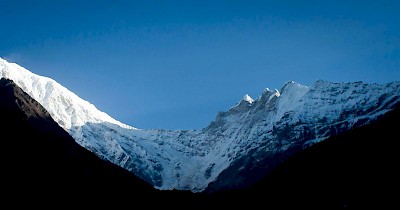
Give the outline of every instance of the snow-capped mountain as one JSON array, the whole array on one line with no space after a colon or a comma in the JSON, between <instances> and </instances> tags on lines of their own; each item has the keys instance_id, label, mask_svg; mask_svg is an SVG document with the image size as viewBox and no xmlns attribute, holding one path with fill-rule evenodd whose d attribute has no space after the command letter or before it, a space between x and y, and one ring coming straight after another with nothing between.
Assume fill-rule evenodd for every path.
<instances>
[{"instance_id":1,"label":"snow-capped mountain","mask_svg":"<svg viewBox=\"0 0 400 210\"><path fill-rule=\"evenodd\" d=\"M383 84L367 84L362 82L336 83L319 80L309 87L290 81L285 84L279 91L266 89L256 100L247 95L228 111L218 113L216 119L205 128L198 130L146 130L133 127L116 120L62 86L52 79L34 74L21 66L6 61L0 58L0 75L13 81L46 109L57 123L64 129L81 145L104 159L108 160L128 170L160 189L175 189L199 192L208 189L219 189L245 185L248 181L247 177L253 177L252 181L257 179L256 175L266 173L293 153L336 134L368 123L400 104L400 81Z\"/></svg>"},{"instance_id":2,"label":"snow-capped mountain","mask_svg":"<svg viewBox=\"0 0 400 210\"><path fill-rule=\"evenodd\" d=\"M102 159L81 146L62 128L55 122L46 109L28 95L10 79L0 78L0 124L1 142L0 164L2 168L2 190L8 192L6 198L20 199L43 198L45 202L56 199L65 192L72 191L84 195L97 193L99 189L107 191L117 191L124 190L129 194L140 194L144 196L155 196L159 191L133 174L116 165ZM19 192L14 194L10 192Z\"/></svg>"}]
</instances>

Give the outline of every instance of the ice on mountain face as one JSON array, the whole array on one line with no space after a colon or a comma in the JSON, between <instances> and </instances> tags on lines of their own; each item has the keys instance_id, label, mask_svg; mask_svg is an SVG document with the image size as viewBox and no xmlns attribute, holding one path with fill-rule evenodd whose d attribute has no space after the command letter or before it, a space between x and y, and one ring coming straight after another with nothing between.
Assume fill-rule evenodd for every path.
<instances>
[{"instance_id":1,"label":"ice on mountain face","mask_svg":"<svg viewBox=\"0 0 400 210\"><path fill-rule=\"evenodd\" d=\"M169 189L190 190L196 192L202 191L212 182L216 180L222 172L242 158L252 155L260 159L267 155L281 154L295 145L305 146L324 139L334 132L339 133L355 126L364 124L391 109L400 102L400 82L394 82L383 85L359 83L335 83L319 80L309 87L290 81L285 84L280 91L267 89L254 101L247 93L238 104L225 112L220 112L214 121L207 127L201 130L170 131L166 130L144 130L135 128L117 121L88 102L83 100L50 78L36 75L16 64L10 63L0 58L0 76L11 79L26 92L45 107L58 124L70 133L78 143L101 157L123 167L152 184L159 189Z\"/></svg>"}]
</instances>

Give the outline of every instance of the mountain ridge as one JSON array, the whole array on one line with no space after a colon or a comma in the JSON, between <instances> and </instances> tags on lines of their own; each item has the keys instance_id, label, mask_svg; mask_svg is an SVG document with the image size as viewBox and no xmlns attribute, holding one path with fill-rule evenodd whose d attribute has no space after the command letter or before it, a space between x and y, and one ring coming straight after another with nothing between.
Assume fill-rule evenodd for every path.
<instances>
[{"instance_id":1,"label":"mountain ridge","mask_svg":"<svg viewBox=\"0 0 400 210\"><path fill-rule=\"evenodd\" d=\"M0 60L1 77L14 78L23 89L45 107L62 127L80 144L102 158L110 161L132 172L159 189L167 189L190 190L194 192L200 192L204 190L216 190L233 187L244 187L252 183L246 180L256 181L258 179L250 179L242 174L254 175L248 171L258 171L258 177L262 176L293 154L332 135L369 123L379 116L394 108L400 98L400 82L396 81L385 84L369 84L361 82L337 83L319 80L309 87L290 81L286 82L279 92L266 89L263 94L251 103L240 103L227 111L219 113L215 119L207 127L200 130L142 130L124 124L110 117L65 89L54 81L35 75L22 67ZM265 165L259 165L269 159L270 167L264 171Z\"/></svg>"},{"instance_id":2,"label":"mountain ridge","mask_svg":"<svg viewBox=\"0 0 400 210\"><path fill-rule=\"evenodd\" d=\"M3 171L2 175L4 183L2 190L7 193L1 197L3 204L16 199L22 202L10 202L14 206L28 202L31 206L46 207L61 204L73 207L79 206L98 207L126 207L126 201L153 207L185 209L189 206L208 208L225 208L229 207L256 208L261 205L267 208L276 209L299 208L337 209L352 208L380 208L397 206L396 199L389 189L395 190L398 186L396 164L396 142L394 138L399 128L400 106L395 104L396 108L380 116L373 122L344 132L308 147L290 157L271 172L249 187L233 190L224 190L213 192L192 193L183 191L160 191L128 172L112 164L106 164L92 153L80 146L55 122L41 105L27 95L11 80L1 78L0 83L0 111L2 118L0 129L5 138L2 145L3 151L0 158ZM157 202L147 202L148 198ZM19 154L17 158L12 158L15 154ZM15 134L15 130L21 131Z\"/></svg>"}]
</instances>

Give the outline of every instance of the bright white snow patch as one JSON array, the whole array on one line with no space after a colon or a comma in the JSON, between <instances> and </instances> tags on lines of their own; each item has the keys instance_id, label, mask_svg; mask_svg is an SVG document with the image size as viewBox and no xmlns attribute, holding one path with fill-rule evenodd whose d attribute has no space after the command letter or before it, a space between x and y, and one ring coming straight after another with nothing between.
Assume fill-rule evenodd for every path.
<instances>
[{"instance_id":1,"label":"bright white snow patch","mask_svg":"<svg viewBox=\"0 0 400 210\"><path fill-rule=\"evenodd\" d=\"M281 95L279 91L280 90L275 89L275 96L278 97Z\"/></svg>"},{"instance_id":2,"label":"bright white snow patch","mask_svg":"<svg viewBox=\"0 0 400 210\"><path fill-rule=\"evenodd\" d=\"M253 100L248 94L245 94L245 96L243 98L244 101L246 101L251 104L254 102L254 98Z\"/></svg>"},{"instance_id":3,"label":"bright white snow patch","mask_svg":"<svg viewBox=\"0 0 400 210\"><path fill-rule=\"evenodd\" d=\"M7 78L13 80L16 84L44 107L61 127L68 131L74 128L82 126L89 123L102 123L106 122L117 125L123 128L132 129L136 129L114 119L107 114L99 110L92 104L80 98L75 94L52 79L47 77L37 75L14 63L10 63L1 58L0 59L0 78Z\"/></svg>"}]
</instances>

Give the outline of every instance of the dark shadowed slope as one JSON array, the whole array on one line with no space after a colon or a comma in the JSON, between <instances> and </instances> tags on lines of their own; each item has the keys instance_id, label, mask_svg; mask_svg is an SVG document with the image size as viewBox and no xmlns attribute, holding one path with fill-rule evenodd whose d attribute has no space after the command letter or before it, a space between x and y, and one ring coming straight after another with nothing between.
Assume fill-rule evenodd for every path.
<instances>
[{"instance_id":1,"label":"dark shadowed slope","mask_svg":"<svg viewBox=\"0 0 400 210\"><path fill-rule=\"evenodd\" d=\"M284 203L292 206L297 204L307 206L349 208L374 208L381 209L385 207L393 208L399 206L398 197L395 192L399 189L399 177L398 167L400 163L398 146L400 126L400 107L397 108L372 124L357 128L324 141L302 152L281 166L267 179L258 186L269 186L272 191L276 191L275 195L277 200L283 201L284 196L288 196L291 201Z\"/></svg>"},{"instance_id":2,"label":"dark shadowed slope","mask_svg":"<svg viewBox=\"0 0 400 210\"><path fill-rule=\"evenodd\" d=\"M55 205L82 204L88 204L92 206L100 206L107 204L118 205L133 202L137 205L145 204L149 206L155 206L163 204L168 205L165 200L177 197L173 192L161 192L124 169L106 161L102 160L92 153L79 145L53 120L45 109L17 86L10 80L2 78L0 82L0 112L1 118L0 131L1 135L0 154L1 180L1 197L2 204L6 201L16 205L37 204L41 205L50 204ZM166 198L162 201L147 203L148 198Z\"/></svg>"},{"instance_id":3,"label":"dark shadowed slope","mask_svg":"<svg viewBox=\"0 0 400 210\"><path fill-rule=\"evenodd\" d=\"M343 133L316 144L291 157L258 183L244 190L218 192L212 200L220 206L227 202L234 202L238 206L254 207L261 206L276 209L297 209L301 208L326 209L399 209L400 201L398 192L400 176L398 169L400 162L398 146L400 126L400 107L395 108L373 123Z\"/></svg>"}]
</instances>

